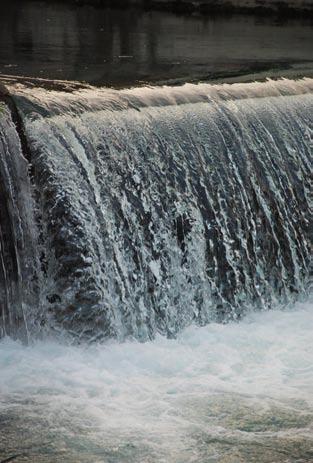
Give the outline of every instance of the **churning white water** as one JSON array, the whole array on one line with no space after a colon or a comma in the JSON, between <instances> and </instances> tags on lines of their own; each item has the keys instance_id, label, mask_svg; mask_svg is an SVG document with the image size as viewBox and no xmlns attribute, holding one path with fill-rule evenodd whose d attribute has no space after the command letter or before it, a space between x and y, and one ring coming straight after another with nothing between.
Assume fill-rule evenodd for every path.
<instances>
[{"instance_id":1,"label":"churning white water","mask_svg":"<svg viewBox=\"0 0 313 463\"><path fill-rule=\"evenodd\" d=\"M246 463L313 462L313 304L306 302L287 310L249 314L241 323L213 324L201 328L193 326L186 329L174 340L158 337L152 342L145 343L133 342L74 347L45 341L26 347L9 339L2 340L0 347L0 457L5 458L20 454L15 461L56 462L167 462L172 463L203 462Z\"/></svg>"}]
</instances>

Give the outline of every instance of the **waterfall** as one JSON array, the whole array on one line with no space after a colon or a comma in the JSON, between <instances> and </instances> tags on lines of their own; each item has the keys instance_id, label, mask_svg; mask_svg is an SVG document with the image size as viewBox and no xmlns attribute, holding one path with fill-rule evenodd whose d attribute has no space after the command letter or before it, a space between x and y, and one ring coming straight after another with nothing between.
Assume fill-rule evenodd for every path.
<instances>
[{"instance_id":1,"label":"waterfall","mask_svg":"<svg viewBox=\"0 0 313 463\"><path fill-rule=\"evenodd\" d=\"M29 325L43 330L67 333L76 340L100 340L108 337L150 339L159 333L172 337L189 324L204 325L212 321L224 322L240 319L248 310L262 310L287 304L306 295L310 285L310 257L312 238L312 187L313 79L305 79L298 81L285 80L231 85L189 84L181 87L141 88L119 90L90 88L71 92L12 86L10 90L22 120L31 162L31 176L22 155L17 133L5 106L0 114L1 194L7 200L1 203L1 263L0 276L2 331L15 323L10 314L30 320Z\"/></svg>"}]
</instances>

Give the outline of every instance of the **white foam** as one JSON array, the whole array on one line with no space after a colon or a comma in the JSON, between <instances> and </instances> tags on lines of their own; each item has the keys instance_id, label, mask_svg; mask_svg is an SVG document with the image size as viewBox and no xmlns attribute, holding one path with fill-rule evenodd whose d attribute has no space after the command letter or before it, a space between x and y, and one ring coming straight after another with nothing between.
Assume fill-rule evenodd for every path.
<instances>
[{"instance_id":1,"label":"white foam","mask_svg":"<svg viewBox=\"0 0 313 463\"><path fill-rule=\"evenodd\" d=\"M293 310L250 314L240 323L212 324L202 328L188 327L175 341L160 337L149 343L128 342L123 344L111 343L88 347L76 347L47 342L39 342L32 346L26 347L9 339L3 340L0 345L0 386L1 396L7 403L1 403L2 411L12 403L21 403L25 400L32 400L34 414L41 408L55 427L69 423L92 428L94 434L102 443L105 438L120 440L122 435L150 446L154 443L155 449L172 447L177 453L182 446L181 436L185 435L188 429L204 426L214 428L209 418L203 419L203 413L194 411L195 404L186 413L186 404L208 399L215 394L248 398L263 406L270 403L303 402L307 408L313 407L313 305L308 303L299 303ZM160 459L156 461L182 461L172 455L172 460Z\"/></svg>"}]
</instances>

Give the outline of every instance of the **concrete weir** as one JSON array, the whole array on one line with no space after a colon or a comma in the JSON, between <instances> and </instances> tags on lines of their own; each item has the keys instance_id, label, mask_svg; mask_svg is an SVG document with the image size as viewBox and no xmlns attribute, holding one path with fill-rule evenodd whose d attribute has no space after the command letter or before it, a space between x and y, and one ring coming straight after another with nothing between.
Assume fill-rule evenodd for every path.
<instances>
[{"instance_id":1,"label":"concrete weir","mask_svg":"<svg viewBox=\"0 0 313 463\"><path fill-rule=\"evenodd\" d=\"M22 303L16 307L8 298L7 311L11 317L17 313L26 314L26 325L33 334L38 327L68 335L76 342L134 338L145 341L161 333L172 339L188 325L238 320L251 310L264 310L287 304L305 296L308 291L311 231L308 201L311 152L312 79L306 79L227 84L187 84L176 87L138 87L120 90L87 86L80 88L53 89L53 82L45 88L34 85L7 84L22 122L19 129L6 106L0 120L2 145L2 171L9 205L13 255L18 263L17 278L6 278L4 288ZM21 134L25 134L32 172L23 152Z\"/></svg>"}]
</instances>

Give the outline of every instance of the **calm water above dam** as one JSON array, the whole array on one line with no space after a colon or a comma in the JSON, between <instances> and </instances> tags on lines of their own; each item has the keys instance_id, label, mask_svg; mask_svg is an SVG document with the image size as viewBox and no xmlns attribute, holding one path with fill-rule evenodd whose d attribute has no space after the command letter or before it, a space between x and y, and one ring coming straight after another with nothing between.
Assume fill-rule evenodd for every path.
<instances>
[{"instance_id":1,"label":"calm water above dam","mask_svg":"<svg viewBox=\"0 0 313 463\"><path fill-rule=\"evenodd\" d=\"M1 11L0 24L0 73L10 74L85 81L98 85L125 85L146 82L207 79L212 77L287 66L294 63L313 61L312 53L313 33L312 23L303 19L281 21L277 18L257 18L250 16L216 17L177 16L164 12L147 12L135 10L114 10L49 2L31 1L20 2L12 1Z\"/></svg>"}]
</instances>

